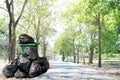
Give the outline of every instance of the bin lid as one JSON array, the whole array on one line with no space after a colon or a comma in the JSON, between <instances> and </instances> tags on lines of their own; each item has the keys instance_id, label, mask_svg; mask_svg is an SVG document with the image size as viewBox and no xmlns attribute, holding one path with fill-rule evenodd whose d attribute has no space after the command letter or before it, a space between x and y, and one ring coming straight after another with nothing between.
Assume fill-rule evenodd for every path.
<instances>
[{"instance_id":1,"label":"bin lid","mask_svg":"<svg viewBox=\"0 0 120 80\"><path fill-rule=\"evenodd\" d=\"M19 45L24 47L27 46L34 47L40 44L41 43L31 43L27 44L19 44Z\"/></svg>"}]
</instances>

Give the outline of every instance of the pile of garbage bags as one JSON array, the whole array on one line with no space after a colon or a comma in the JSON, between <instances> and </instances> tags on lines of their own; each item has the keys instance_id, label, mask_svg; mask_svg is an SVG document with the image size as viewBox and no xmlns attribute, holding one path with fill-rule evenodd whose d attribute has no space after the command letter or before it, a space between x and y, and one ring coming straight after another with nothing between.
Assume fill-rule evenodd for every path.
<instances>
[{"instance_id":1,"label":"pile of garbage bags","mask_svg":"<svg viewBox=\"0 0 120 80\"><path fill-rule=\"evenodd\" d=\"M47 71L49 68L49 63L46 57L39 57L37 52L35 48L33 47L26 47L23 54L21 55L16 56L16 58L12 61L10 62L4 67L2 72L5 77L9 78L9 77L24 78L30 77L32 78L42 74L43 73L47 72ZM26 35L22 34L24 35L20 35L19 40L20 42L19 43L23 44L34 43L34 39L31 37L25 34Z\"/></svg>"}]
</instances>

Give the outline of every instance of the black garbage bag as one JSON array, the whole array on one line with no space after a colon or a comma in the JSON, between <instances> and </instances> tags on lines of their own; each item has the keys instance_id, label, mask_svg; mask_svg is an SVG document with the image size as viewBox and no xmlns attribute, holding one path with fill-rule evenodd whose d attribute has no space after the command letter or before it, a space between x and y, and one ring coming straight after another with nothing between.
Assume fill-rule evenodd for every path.
<instances>
[{"instance_id":1,"label":"black garbage bag","mask_svg":"<svg viewBox=\"0 0 120 80\"><path fill-rule=\"evenodd\" d=\"M34 43L34 39L30 36L26 34L21 34L19 37L19 43L22 44Z\"/></svg>"},{"instance_id":2,"label":"black garbage bag","mask_svg":"<svg viewBox=\"0 0 120 80\"><path fill-rule=\"evenodd\" d=\"M38 55L36 48L32 47L26 47L24 51L24 52L23 56L31 60L35 60L38 59L39 56Z\"/></svg>"},{"instance_id":3,"label":"black garbage bag","mask_svg":"<svg viewBox=\"0 0 120 80\"><path fill-rule=\"evenodd\" d=\"M6 69L3 69L3 72L2 72L4 76L8 78L13 77L14 77L14 73Z\"/></svg>"},{"instance_id":4,"label":"black garbage bag","mask_svg":"<svg viewBox=\"0 0 120 80\"><path fill-rule=\"evenodd\" d=\"M21 71L19 69L15 72L14 77L19 78L26 78L27 76L27 74L26 73Z\"/></svg>"},{"instance_id":5,"label":"black garbage bag","mask_svg":"<svg viewBox=\"0 0 120 80\"><path fill-rule=\"evenodd\" d=\"M37 62L41 65L42 69L42 73L48 72L46 71L48 70L50 66L48 61L46 57L41 57L39 58L38 58Z\"/></svg>"},{"instance_id":6,"label":"black garbage bag","mask_svg":"<svg viewBox=\"0 0 120 80\"><path fill-rule=\"evenodd\" d=\"M4 67L2 72L5 77L13 77L15 72L17 71L18 67L16 63L14 62L10 62Z\"/></svg>"},{"instance_id":7,"label":"black garbage bag","mask_svg":"<svg viewBox=\"0 0 120 80\"><path fill-rule=\"evenodd\" d=\"M26 58L21 55L20 56L18 60L18 68L21 70L19 71L27 72L25 73L29 72L30 64L31 66L31 61L30 60Z\"/></svg>"},{"instance_id":8,"label":"black garbage bag","mask_svg":"<svg viewBox=\"0 0 120 80\"><path fill-rule=\"evenodd\" d=\"M30 78L31 77L35 77L41 74L42 73L40 64L35 61L33 61L30 68L29 73Z\"/></svg>"}]
</instances>

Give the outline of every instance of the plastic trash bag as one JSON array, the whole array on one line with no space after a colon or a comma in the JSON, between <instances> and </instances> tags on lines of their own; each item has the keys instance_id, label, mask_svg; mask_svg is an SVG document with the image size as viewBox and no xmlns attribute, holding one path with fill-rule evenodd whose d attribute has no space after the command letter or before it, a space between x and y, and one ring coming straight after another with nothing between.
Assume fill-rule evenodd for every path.
<instances>
[{"instance_id":1,"label":"plastic trash bag","mask_svg":"<svg viewBox=\"0 0 120 80\"><path fill-rule=\"evenodd\" d=\"M17 71L18 67L16 63L14 62L10 62L4 67L2 72L5 77L13 77L15 72Z\"/></svg>"},{"instance_id":2,"label":"plastic trash bag","mask_svg":"<svg viewBox=\"0 0 120 80\"><path fill-rule=\"evenodd\" d=\"M28 71L29 73L29 70L31 62L30 60L26 58L21 55L20 56L18 60L18 66L20 70L27 73Z\"/></svg>"},{"instance_id":3,"label":"plastic trash bag","mask_svg":"<svg viewBox=\"0 0 120 80\"><path fill-rule=\"evenodd\" d=\"M46 71L48 70L50 66L48 61L46 57L41 57L36 61L41 65L42 69L42 73L48 72Z\"/></svg>"},{"instance_id":4,"label":"plastic trash bag","mask_svg":"<svg viewBox=\"0 0 120 80\"><path fill-rule=\"evenodd\" d=\"M35 61L33 61L30 68L29 73L30 78L31 77L35 77L41 74L42 73L40 64Z\"/></svg>"},{"instance_id":5,"label":"plastic trash bag","mask_svg":"<svg viewBox=\"0 0 120 80\"><path fill-rule=\"evenodd\" d=\"M3 69L3 72L2 72L5 77L9 78L14 76L14 73L6 69Z\"/></svg>"},{"instance_id":6,"label":"plastic trash bag","mask_svg":"<svg viewBox=\"0 0 120 80\"><path fill-rule=\"evenodd\" d=\"M19 43L22 44L34 43L34 39L30 36L26 34L21 34L19 37Z\"/></svg>"},{"instance_id":7,"label":"plastic trash bag","mask_svg":"<svg viewBox=\"0 0 120 80\"><path fill-rule=\"evenodd\" d=\"M19 78L23 78L27 77L27 74L24 72L23 72L18 69L15 73L14 76L14 77Z\"/></svg>"},{"instance_id":8,"label":"plastic trash bag","mask_svg":"<svg viewBox=\"0 0 120 80\"><path fill-rule=\"evenodd\" d=\"M31 60L39 59L38 58L38 54L36 48L32 47L26 47L24 51L24 52L23 56Z\"/></svg>"}]
</instances>

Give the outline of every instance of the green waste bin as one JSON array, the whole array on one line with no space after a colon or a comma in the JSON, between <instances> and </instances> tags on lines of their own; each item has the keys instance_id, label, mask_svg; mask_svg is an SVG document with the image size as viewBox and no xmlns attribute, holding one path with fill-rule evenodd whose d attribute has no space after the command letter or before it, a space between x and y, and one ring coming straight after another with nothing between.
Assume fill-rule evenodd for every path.
<instances>
[{"instance_id":1,"label":"green waste bin","mask_svg":"<svg viewBox=\"0 0 120 80\"><path fill-rule=\"evenodd\" d=\"M37 52L38 54L38 47L39 43L32 43L28 44L19 44L18 51L17 50L17 55L23 54L26 47L31 47L35 48L35 49Z\"/></svg>"}]
</instances>

